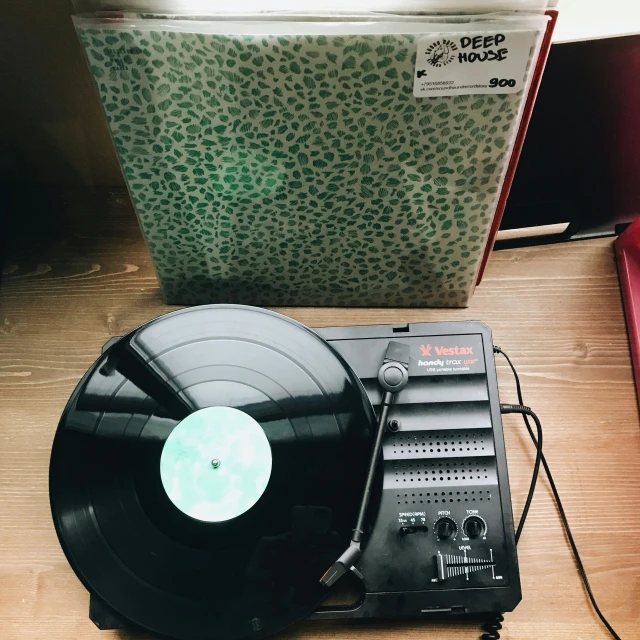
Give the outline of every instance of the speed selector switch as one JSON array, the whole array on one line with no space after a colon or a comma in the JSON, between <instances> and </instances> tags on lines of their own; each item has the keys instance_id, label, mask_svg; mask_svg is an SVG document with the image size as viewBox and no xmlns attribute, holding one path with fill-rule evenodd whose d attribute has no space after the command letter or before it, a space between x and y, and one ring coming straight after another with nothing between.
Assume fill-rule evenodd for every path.
<instances>
[{"instance_id":1,"label":"speed selector switch","mask_svg":"<svg viewBox=\"0 0 640 640\"><path fill-rule=\"evenodd\" d=\"M463 523L463 530L465 535L470 538L477 538L483 536L486 532L486 525L483 519L477 516L469 516Z\"/></svg>"},{"instance_id":2,"label":"speed selector switch","mask_svg":"<svg viewBox=\"0 0 640 640\"><path fill-rule=\"evenodd\" d=\"M445 540L450 538L454 536L457 531L457 527L454 521L450 518L444 517L436 521L434 528L435 533L437 537L441 540Z\"/></svg>"}]
</instances>

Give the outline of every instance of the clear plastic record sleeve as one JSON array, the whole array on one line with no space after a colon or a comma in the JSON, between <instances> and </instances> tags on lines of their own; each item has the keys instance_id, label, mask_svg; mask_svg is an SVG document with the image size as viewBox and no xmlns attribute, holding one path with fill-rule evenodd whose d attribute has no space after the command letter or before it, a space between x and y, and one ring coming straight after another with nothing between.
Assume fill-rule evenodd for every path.
<instances>
[{"instance_id":1,"label":"clear plastic record sleeve","mask_svg":"<svg viewBox=\"0 0 640 640\"><path fill-rule=\"evenodd\" d=\"M75 24L92 72L133 202L167 302L183 304L224 301L267 305L466 306L472 293L494 220L549 20L542 2L467 2L407 2L391 7L387 2L359 3L344 14L330 1L299 12L287 1L265 13L256 3L234 3L233 13L211 14L211 3L78 3Z\"/></svg>"}]
</instances>

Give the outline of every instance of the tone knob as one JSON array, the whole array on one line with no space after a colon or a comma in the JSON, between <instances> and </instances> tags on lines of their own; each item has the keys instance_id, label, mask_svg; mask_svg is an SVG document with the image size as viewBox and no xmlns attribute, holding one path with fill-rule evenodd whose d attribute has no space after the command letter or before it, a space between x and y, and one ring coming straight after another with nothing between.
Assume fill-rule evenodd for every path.
<instances>
[{"instance_id":1,"label":"tone knob","mask_svg":"<svg viewBox=\"0 0 640 640\"><path fill-rule=\"evenodd\" d=\"M470 538L477 538L485 534L486 530L486 526L484 521L479 517L475 516L471 516L465 520L463 524L463 530L466 536Z\"/></svg>"},{"instance_id":2,"label":"tone knob","mask_svg":"<svg viewBox=\"0 0 640 640\"><path fill-rule=\"evenodd\" d=\"M435 524L434 529L437 536L440 540L445 540L451 537L456 534L457 528L455 523L452 519L444 517L438 520Z\"/></svg>"}]
</instances>

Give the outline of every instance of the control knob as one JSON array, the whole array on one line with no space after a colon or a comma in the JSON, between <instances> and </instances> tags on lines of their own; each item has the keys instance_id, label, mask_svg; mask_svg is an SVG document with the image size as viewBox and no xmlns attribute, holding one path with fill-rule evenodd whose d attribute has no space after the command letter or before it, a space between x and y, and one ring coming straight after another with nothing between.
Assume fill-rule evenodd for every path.
<instances>
[{"instance_id":1,"label":"control knob","mask_svg":"<svg viewBox=\"0 0 640 640\"><path fill-rule=\"evenodd\" d=\"M455 535L457 531L457 527L454 521L451 518L445 517L436 521L434 528L437 537L441 540L445 540L450 538Z\"/></svg>"},{"instance_id":2,"label":"control knob","mask_svg":"<svg viewBox=\"0 0 640 640\"><path fill-rule=\"evenodd\" d=\"M463 530L465 535L470 538L477 538L483 536L486 532L486 525L483 519L477 516L469 516L463 523Z\"/></svg>"}]
</instances>

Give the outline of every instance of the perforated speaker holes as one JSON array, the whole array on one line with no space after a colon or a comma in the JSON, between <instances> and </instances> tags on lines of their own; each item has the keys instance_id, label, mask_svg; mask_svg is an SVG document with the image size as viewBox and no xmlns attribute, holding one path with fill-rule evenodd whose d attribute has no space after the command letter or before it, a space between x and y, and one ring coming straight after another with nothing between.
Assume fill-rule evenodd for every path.
<instances>
[{"instance_id":1,"label":"perforated speaker holes","mask_svg":"<svg viewBox=\"0 0 640 640\"><path fill-rule=\"evenodd\" d=\"M397 470L395 473L397 483L418 482L441 482L454 480L471 481L478 479L488 479L487 468L481 466L476 462L454 461L456 462L434 462L423 464L413 464L401 463L403 469L409 469L406 471Z\"/></svg>"},{"instance_id":2,"label":"perforated speaker holes","mask_svg":"<svg viewBox=\"0 0 640 640\"><path fill-rule=\"evenodd\" d=\"M402 455L422 451L423 453L478 452L485 451L488 444L486 435L481 433L477 431L441 432L426 432L419 435L398 435L389 440L394 449L394 453Z\"/></svg>"},{"instance_id":3,"label":"perforated speaker holes","mask_svg":"<svg viewBox=\"0 0 640 640\"><path fill-rule=\"evenodd\" d=\"M397 493L397 505L421 504L440 503L469 502L491 500L491 492L482 490L474 491L461 491L413 493Z\"/></svg>"}]
</instances>

